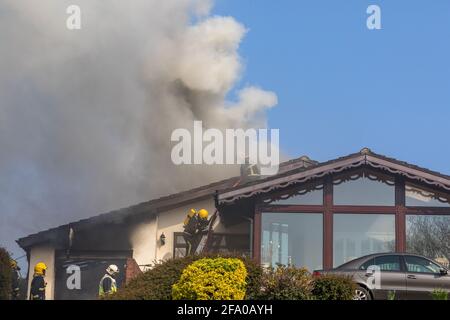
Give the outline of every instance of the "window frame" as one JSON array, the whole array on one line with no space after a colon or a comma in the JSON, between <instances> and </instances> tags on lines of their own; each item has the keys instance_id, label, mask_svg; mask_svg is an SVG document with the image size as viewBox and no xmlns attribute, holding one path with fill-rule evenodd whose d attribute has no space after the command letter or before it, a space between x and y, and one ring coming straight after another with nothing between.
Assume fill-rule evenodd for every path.
<instances>
[{"instance_id":1,"label":"window frame","mask_svg":"<svg viewBox=\"0 0 450 320\"><path fill-rule=\"evenodd\" d=\"M321 211L320 213L314 212L294 212L300 215L315 215L315 216L319 215L323 215L323 213ZM262 232L264 231L262 225L262 221L261 223L261 244L259 249L260 251L260 255L261 255L263 250L262 245L263 244L262 240ZM323 218L322 216L321 226L320 224L321 229L320 231L322 234L322 242L323 240L323 235L324 231L323 222ZM261 215L274 213L276 212L262 212ZM322 269L323 267L323 254L322 256ZM293 212L288 212L284 214L289 214ZM262 262L262 256L260 262L261 264ZM323 247L323 242L322 245ZM282 212L281 214L283 214ZM263 217L262 218L263 220Z\"/></svg>"},{"instance_id":2,"label":"window frame","mask_svg":"<svg viewBox=\"0 0 450 320\"><path fill-rule=\"evenodd\" d=\"M186 251L187 253L188 245L187 243L181 244L183 243L177 243L177 237L179 236L183 236L183 232L174 232L173 235L173 258L176 258L176 249L186 249Z\"/></svg>"},{"instance_id":3,"label":"window frame","mask_svg":"<svg viewBox=\"0 0 450 320\"><path fill-rule=\"evenodd\" d=\"M450 215L450 207L406 206L406 196L405 187L406 183L411 183L415 185L422 186L423 184L404 177L398 174L392 174L371 168L365 167L361 170L366 170L368 173L378 175L394 182L394 193L395 205L391 206L371 205L335 205L333 201L334 180L338 177L354 175L360 169L349 170L338 174L328 175L322 178L298 185L297 188L305 188L317 185L323 185L323 201L322 205L284 205L280 204L276 205L268 203L268 199L276 200L279 196L288 192L292 192L292 187L284 190L273 192L270 195L262 196L256 199L253 229L253 256L256 261L261 262L261 248L262 228L261 221L263 212L270 212L323 214L323 269L328 270L333 268L333 240L334 214L390 214L395 216L395 253L406 253L406 215ZM432 189L445 194L450 194L437 188L431 188ZM423 186L429 189L431 187Z\"/></svg>"}]
</instances>

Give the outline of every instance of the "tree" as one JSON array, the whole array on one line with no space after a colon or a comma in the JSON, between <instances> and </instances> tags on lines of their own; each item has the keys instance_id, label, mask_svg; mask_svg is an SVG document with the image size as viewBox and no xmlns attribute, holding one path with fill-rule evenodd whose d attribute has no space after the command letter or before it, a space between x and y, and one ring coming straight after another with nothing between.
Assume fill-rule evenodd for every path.
<instances>
[{"instance_id":1,"label":"tree","mask_svg":"<svg viewBox=\"0 0 450 320\"><path fill-rule=\"evenodd\" d=\"M410 216L408 219L408 234L407 239L408 251L426 256L432 258L437 258L442 257L450 261L450 217L446 216Z\"/></svg>"},{"instance_id":2,"label":"tree","mask_svg":"<svg viewBox=\"0 0 450 320\"><path fill-rule=\"evenodd\" d=\"M5 300L10 299L11 289L11 271L12 273L11 267L10 256L7 250L1 247L0 248L0 300Z\"/></svg>"}]
</instances>

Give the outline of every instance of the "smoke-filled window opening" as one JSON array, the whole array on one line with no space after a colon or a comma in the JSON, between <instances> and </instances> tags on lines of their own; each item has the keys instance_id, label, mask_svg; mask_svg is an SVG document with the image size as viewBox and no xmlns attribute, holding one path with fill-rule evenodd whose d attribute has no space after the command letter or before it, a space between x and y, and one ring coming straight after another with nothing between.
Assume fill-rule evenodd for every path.
<instances>
[{"instance_id":1,"label":"smoke-filled window opening","mask_svg":"<svg viewBox=\"0 0 450 320\"><path fill-rule=\"evenodd\" d=\"M223 233L217 233L215 232L210 235L210 239L208 239L207 250L208 253L212 253L233 254L244 256L250 256L249 234ZM174 258L178 258L185 257L188 251L188 245L186 242L182 232L174 232L174 243L173 254Z\"/></svg>"}]
</instances>

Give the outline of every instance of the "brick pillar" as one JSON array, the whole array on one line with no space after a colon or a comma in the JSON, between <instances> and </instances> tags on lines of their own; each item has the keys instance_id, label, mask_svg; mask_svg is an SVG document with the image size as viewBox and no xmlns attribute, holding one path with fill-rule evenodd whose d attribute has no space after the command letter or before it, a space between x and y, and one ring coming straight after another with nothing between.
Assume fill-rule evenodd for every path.
<instances>
[{"instance_id":1,"label":"brick pillar","mask_svg":"<svg viewBox=\"0 0 450 320\"><path fill-rule=\"evenodd\" d=\"M128 258L126 263L125 278L125 283L128 284L130 280L142 273L142 272L137 263L133 258Z\"/></svg>"}]
</instances>

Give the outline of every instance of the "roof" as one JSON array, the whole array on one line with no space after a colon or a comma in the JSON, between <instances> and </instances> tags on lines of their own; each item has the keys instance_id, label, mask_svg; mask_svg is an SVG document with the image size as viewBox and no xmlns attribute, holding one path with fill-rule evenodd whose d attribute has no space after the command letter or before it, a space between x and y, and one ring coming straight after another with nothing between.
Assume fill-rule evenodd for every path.
<instances>
[{"instance_id":1,"label":"roof","mask_svg":"<svg viewBox=\"0 0 450 320\"><path fill-rule=\"evenodd\" d=\"M16 242L25 250L34 245L56 239L61 234L66 235L70 227L78 229L104 223L121 223L128 219L141 215L151 216L151 215L187 204L199 200L213 197L216 191L233 187L239 185L244 185L248 182L241 181L240 175L226 179L209 184L158 198L124 208L112 211L52 228L18 239ZM314 165L318 162L312 160L305 156L281 163L279 172L291 171L295 169Z\"/></svg>"},{"instance_id":2,"label":"roof","mask_svg":"<svg viewBox=\"0 0 450 320\"><path fill-rule=\"evenodd\" d=\"M240 199L248 198L299 183L322 177L329 174L335 173L365 165L385 170L393 174L399 174L411 179L450 191L450 176L375 153L366 147L359 152L321 163L310 159L305 156L281 163L278 173L272 176L250 181L244 181L238 176L188 190L155 199L135 205L74 222L26 236L16 241L25 250L33 245L54 239L61 232L67 233L69 227L81 228L104 223L120 223L130 218L142 215L148 216L199 200L209 198L217 194L217 201L221 204L231 203Z\"/></svg>"},{"instance_id":3,"label":"roof","mask_svg":"<svg viewBox=\"0 0 450 320\"><path fill-rule=\"evenodd\" d=\"M240 199L248 198L266 193L300 183L323 177L330 174L337 173L364 165L384 170L392 174L397 174L409 179L424 183L432 187L437 187L445 190L450 191L450 176L382 155L372 152L369 148L364 148L359 152L325 162L317 163L306 168L297 168L288 172L284 172L255 181L246 185L235 186L227 189L222 189L218 194L218 200L219 204L231 203Z\"/></svg>"}]
</instances>

